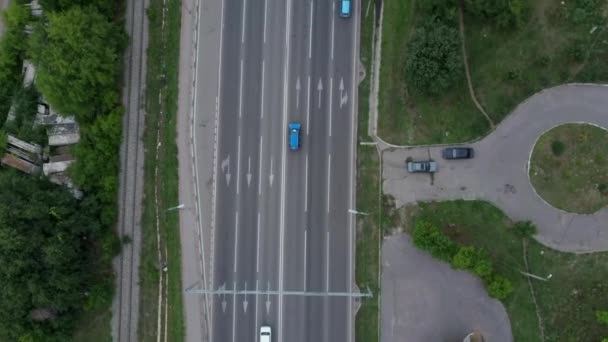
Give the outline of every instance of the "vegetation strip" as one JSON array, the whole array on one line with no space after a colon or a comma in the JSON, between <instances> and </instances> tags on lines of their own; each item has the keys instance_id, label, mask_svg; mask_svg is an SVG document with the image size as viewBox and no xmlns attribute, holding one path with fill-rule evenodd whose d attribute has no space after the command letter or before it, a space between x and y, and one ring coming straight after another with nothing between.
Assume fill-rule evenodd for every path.
<instances>
[{"instance_id":1,"label":"vegetation strip","mask_svg":"<svg viewBox=\"0 0 608 342\"><path fill-rule=\"evenodd\" d=\"M184 341L184 326L181 279L181 249L179 235L179 216L176 210L167 210L178 205L178 182L176 132L177 94L181 8L181 0L152 0L148 8L149 32L146 129L144 139L146 150L144 211L142 229L144 230L143 237L141 285L141 319L139 325L139 334L142 341Z\"/></svg>"}]
</instances>

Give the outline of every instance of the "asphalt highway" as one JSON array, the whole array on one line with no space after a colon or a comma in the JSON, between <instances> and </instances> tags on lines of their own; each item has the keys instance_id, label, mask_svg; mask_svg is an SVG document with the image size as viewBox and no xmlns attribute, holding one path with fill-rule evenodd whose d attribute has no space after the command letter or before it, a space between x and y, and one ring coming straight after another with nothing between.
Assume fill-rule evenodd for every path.
<instances>
[{"instance_id":1,"label":"asphalt highway","mask_svg":"<svg viewBox=\"0 0 608 342\"><path fill-rule=\"evenodd\" d=\"M278 294L255 293L218 295L213 296L211 341L257 341L260 325L270 325L273 329L273 341L354 341L352 300L347 297L303 296L312 292L353 292L353 218L348 209L353 209L354 185L355 80L358 3L354 2L353 18L338 17L338 2L321 0L223 0L219 76L219 104L216 173L213 284L216 289L256 291L278 291ZM302 125L301 149L291 152L287 145L287 123L298 120Z\"/></svg>"}]
</instances>

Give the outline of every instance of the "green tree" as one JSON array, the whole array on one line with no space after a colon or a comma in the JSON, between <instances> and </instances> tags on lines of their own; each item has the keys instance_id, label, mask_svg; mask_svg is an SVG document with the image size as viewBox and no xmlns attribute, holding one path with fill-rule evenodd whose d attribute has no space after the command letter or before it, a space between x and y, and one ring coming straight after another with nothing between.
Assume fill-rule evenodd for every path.
<instances>
[{"instance_id":1,"label":"green tree","mask_svg":"<svg viewBox=\"0 0 608 342\"><path fill-rule=\"evenodd\" d=\"M435 21L416 29L407 46L408 52L405 67L405 78L410 90L431 95L436 95L450 88L463 79L464 69L458 30L448 26L439 21Z\"/></svg>"},{"instance_id":2,"label":"green tree","mask_svg":"<svg viewBox=\"0 0 608 342\"><path fill-rule=\"evenodd\" d=\"M486 282L488 282L492 277L493 271L493 267L491 261L487 258L479 258L472 269L472 272Z\"/></svg>"},{"instance_id":3,"label":"green tree","mask_svg":"<svg viewBox=\"0 0 608 342\"><path fill-rule=\"evenodd\" d=\"M111 110L119 100L117 88L120 74L122 48L126 42L124 32L92 8L82 8L75 6L64 12L49 13L47 23L42 23L36 26L30 40L30 52L34 63L38 66L36 82L39 90L53 107L65 114L74 114L81 124L93 121L96 115Z\"/></svg>"},{"instance_id":4,"label":"green tree","mask_svg":"<svg viewBox=\"0 0 608 342\"><path fill-rule=\"evenodd\" d=\"M500 28L516 27L516 26L520 25L527 13L530 6L527 0L465 0L465 10L469 13L481 18L492 21Z\"/></svg>"},{"instance_id":5,"label":"green tree","mask_svg":"<svg viewBox=\"0 0 608 342\"><path fill-rule=\"evenodd\" d=\"M511 282L507 278L500 276L496 275L490 283L488 287L488 292L491 297L501 300L506 298L512 293L513 289Z\"/></svg>"},{"instance_id":6,"label":"green tree","mask_svg":"<svg viewBox=\"0 0 608 342\"><path fill-rule=\"evenodd\" d=\"M515 223L514 228L514 232L519 236L523 238L529 238L536 234L536 226L530 221L520 221Z\"/></svg>"},{"instance_id":7,"label":"green tree","mask_svg":"<svg viewBox=\"0 0 608 342\"><path fill-rule=\"evenodd\" d=\"M462 269L467 270L472 268L475 264L477 257L477 250L473 247L461 247L458 251L454 256L452 260L452 266L457 269Z\"/></svg>"},{"instance_id":8,"label":"green tree","mask_svg":"<svg viewBox=\"0 0 608 342\"><path fill-rule=\"evenodd\" d=\"M608 325L608 311L604 311L598 310L596 312L596 318L599 323L606 325Z\"/></svg>"},{"instance_id":9,"label":"green tree","mask_svg":"<svg viewBox=\"0 0 608 342\"><path fill-rule=\"evenodd\" d=\"M41 0L40 2L45 11L63 11L68 10L71 6L89 7L93 7L108 18L112 17L113 11L115 11L117 6L118 2L113 0Z\"/></svg>"},{"instance_id":10,"label":"green tree","mask_svg":"<svg viewBox=\"0 0 608 342\"><path fill-rule=\"evenodd\" d=\"M446 236L436 227L430 223L419 219L416 223L413 234L413 241L415 246L426 251L430 252L432 256L443 261L450 262L455 254L457 253L458 249L457 245Z\"/></svg>"},{"instance_id":11,"label":"green tree","mask_svg":"<svg viewBox=\"0 0 608 342\"><path fill-rule=\"evenodd\" d=\"M76 159L69 171L75 183L91 196L95 197L104 207L104 211L101 216L102 222L109 225L116 219L115 209L117 186L117 177L119 170L118 156L121 137L121 124L123 111L121 107L117 107L108 114L98 117L92 125L83 127L81 131L81 139L74 149Z\"/></svg>"},{"instance_id":12,"label":"green tree","mask_svg":"<svg viewBox=\"0 0 608 342\"><path fill-rule=\"evenodd\" d=\"M98 234L100 227L98 222L87 208L83 207L63 188L43 180L29 177L19 173L7 170L0 173L0 262L3 270L0 275L0 340L5 341L27 340L40 341L52 341L67 340L73 322L84 303L83 290L89 286L86 271L87 259L83 243Z\"/></svg>"}]
</instances>

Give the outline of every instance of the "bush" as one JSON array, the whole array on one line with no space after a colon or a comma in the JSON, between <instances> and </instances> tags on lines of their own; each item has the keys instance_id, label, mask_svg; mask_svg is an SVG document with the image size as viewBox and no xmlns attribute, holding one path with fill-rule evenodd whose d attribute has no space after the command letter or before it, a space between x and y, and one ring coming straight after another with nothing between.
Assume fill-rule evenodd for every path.
<instances>
[{"instance_id":1,"label":"bush","mask_svg":"<svg viewBox=\"0 0 608 342\"><path fill-rule=\"evenodd\" d=\"M512 293L513 289L511 282L507 278L497 275L496 275L491 282L488 287L488 292L491 297L501 300L506 298Z\"/></svg>"},{"instance_id":2,"label":"bush","mask_svg":"<svg viewBox=\"0 0 608 342\"><path fill-rule=\"evenodd\" d=\"M557 157L562 156L566 149L566 146L562 141L556 140L551 143L551 149L553 154Z\"/></svg>"},{"instance_id":3,"label":"bush","mask_svg":"<svg viewBox=\"0 0 608 342\"><path fill-rule=\"evenodd\" d=\"M596 316L597 322L602 323L600 324L608 325L608 311L603 311L597 310L596 312Z\"/></svg>"},{"instance_id":4,"label":"bush","mask_svg":"<svg viewBox=\"0 0 608 342\"><path fill-rule=\"evenodd\" d=\"M457 245L446 236L436 227L428 222L419 219L415 226L413 234L413 241L415 246L423 250L430 252L432 256L443 261L450 262L455 254L457 253L458 249Z\"/></svg>"},{"instance_id":5,"label":"bush","mask_svg":"<svg viewBox=\"0 0 608 342\"><path fill-rule=\"evenodd\" d=\"M471 271L477 276L479 277L487 283L490 279L492 279L493 272L493 268L492 264L490 260L486 258L487 259L480 259L475 265Z\"/></svg>"},{"instance_id":6,"label":"bush","mask_svg":"<svg viewBox=\"0 0 608 342\"><path fill-rule=\"evenodd\" d=\"M536 226L530 221L521 221L514 224L514 232L519 236L523 238L529 238L536 234Z\"/></svg>"},{"instance_id":7,"label":"bush","mask_svg":"<svg viewBox=\"0 0 608 342\"><path fill-rule=\"evenodd\" d=\"M518 27L523 21L527 15L529 7L530 7L526 0L465 0L465 9L468 13L486 20L494 22L500 28Z\"/></svg>"},{"instance_id":8,"label":"bush","mask_svg":"<svg viewBox=\"0 0 608 342\"><path fill-rule=\"evenodd\" d=\"M454 256L451 264L453 268L459 269L470 270L476 264L477 254L477 250L473 247L461 247L458 251Z\"/></svg>"},{"instance_id":9,"label":"bush","mask_svg":"<svg viewBox=\"0 0 608 342\"><path fill-rule=\"evenodd\" d=\"M114 292L112 277L106 277L102 279L99 279L97 283L93 285L88 294L87 300L84 305L84 309L87 311L93 311L109 307L112 301Z\"/></svg>"},{"instance_id":10,"label":"bush","mask_svg":"<svg viewBox=\"0 0 608 342\"><path fill-rule=\"evenodd\" d=\"M416 29L407 47L408 55L405 66L405 78L409 87L416 91L429 95L438 95L463 79L464 71L459 35L456 29L448 26L439 21L435 21Z\"/></svg>"}]
</instances>

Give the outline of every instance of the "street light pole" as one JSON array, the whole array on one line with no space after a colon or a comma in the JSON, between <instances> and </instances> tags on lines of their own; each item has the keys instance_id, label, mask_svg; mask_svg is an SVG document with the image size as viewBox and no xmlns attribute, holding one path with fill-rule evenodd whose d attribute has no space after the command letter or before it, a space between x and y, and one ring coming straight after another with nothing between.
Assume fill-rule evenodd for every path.
<instances>
[{"instance_id":1,"label":"street light pole","mask_svg":"<svg viewBox=\"0 0 608 342\"><path fill-rule=\"evenodd\" d=\"M370 214L363 212L362 212L352 209L348 209L348 212L355 215L361 215L366 216Z\"/></svg>"},{"instance_id":2,"label":"street light pole","mask_svg":"<svg viewBox=\"0 0 608 342\"><path fill-rule=\"evenodd\" d=\"M180 204L174 207L168 208L167 211L178 210L180 210L184 208L185 206L184 204Z\"/></svg>"}]
</instances>

